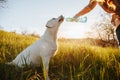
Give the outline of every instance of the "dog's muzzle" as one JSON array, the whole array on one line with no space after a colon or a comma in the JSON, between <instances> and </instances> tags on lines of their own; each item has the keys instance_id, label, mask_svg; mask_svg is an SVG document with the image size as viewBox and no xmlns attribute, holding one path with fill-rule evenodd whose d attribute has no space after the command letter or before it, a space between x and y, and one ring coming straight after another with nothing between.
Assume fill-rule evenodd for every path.
<instances>
[{"instance_id":1,"label":"dog's muzzle","mask_svg":"<svg viewBox=\"0 0 120 80\"><path fill-rule=\"evenodd\" d=\"M64 17L62 15L57 18L59 19L58 22L63 22L64 21Z\"/></svg>"}]
</instances>

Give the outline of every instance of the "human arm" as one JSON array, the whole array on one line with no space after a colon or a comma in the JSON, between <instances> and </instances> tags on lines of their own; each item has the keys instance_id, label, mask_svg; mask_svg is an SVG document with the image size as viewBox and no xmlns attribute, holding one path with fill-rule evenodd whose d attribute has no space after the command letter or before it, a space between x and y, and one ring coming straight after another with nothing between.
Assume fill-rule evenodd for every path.
<instances>
[{"instance_id":1,"label":"human arm","mask_svg":"<svg viewBox=\"0 0 120 80\"><path fill-rule=\"evenodd\" d=\"M79 12L72 18L78 18L78 17L83 15L89 12L96 6L97 2L93 0L90 0L89 4Z\"/></svg>"}]
</instances>

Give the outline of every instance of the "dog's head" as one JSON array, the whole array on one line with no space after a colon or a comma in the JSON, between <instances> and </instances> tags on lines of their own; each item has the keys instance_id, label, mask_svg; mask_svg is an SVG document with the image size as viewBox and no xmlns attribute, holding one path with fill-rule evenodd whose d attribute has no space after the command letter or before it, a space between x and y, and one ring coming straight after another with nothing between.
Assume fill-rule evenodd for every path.
<instances>
[{"instance_id":1,"label":"dog's head","mask_svg":"<svg viewBox=\"0 0 120 80\"><path fill-rule=\"evenodd\" d=\"M53 18L48 21L46 25L47 28L59 27L62 22L64 21L64 17L62 15L57 18Z\"/></svg>"}]
</instances>

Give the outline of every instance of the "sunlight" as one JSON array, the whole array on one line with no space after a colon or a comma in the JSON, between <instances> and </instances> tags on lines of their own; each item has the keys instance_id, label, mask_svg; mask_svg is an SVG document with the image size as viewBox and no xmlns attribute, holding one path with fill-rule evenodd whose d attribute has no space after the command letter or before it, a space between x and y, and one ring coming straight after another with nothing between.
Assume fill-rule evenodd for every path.
<instances>
[{"instance_id":1,"label":"sunlight","mask_svg":"<svg viewBox=\"0 0 120 80\"><path fill-rule=\"evenodd\" d=\"M87 37L86 34L90 29L90 26L86 24L82 23L70 22L65 22L61 27L58 35L59 37L72 38L86 38Z\"/></svg>"}]
</instances>

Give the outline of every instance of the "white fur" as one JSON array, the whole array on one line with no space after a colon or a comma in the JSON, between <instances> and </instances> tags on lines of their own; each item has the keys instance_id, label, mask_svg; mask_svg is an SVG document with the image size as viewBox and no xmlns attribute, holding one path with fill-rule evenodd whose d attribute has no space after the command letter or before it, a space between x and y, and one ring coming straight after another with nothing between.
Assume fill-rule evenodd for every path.
<instances>
[{"instance_id":1,"label":"white fur","mask_svg":"<svg viewBox=\"0 0 120 80\"><path fill-rule=\"evenodd\" d=\"M41 57L43 62L45 73L48 72L50 58L52 57L57 49L57 35L58 29L60 25L63 21L64 17L63 19L63 16L59 16L58 18L54 18L48 21L46 25L47 28L45 32L41 38L39 38L41 39L31 45L20 53L12 62L8 63L9 64L15 65L22 68L25 66L23 65L34 66L40 66L41 59ZM46 79L49 80L49 78ZM46 76L48 76L47 74Z\"/></svg>"}]
</instances>

